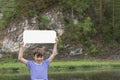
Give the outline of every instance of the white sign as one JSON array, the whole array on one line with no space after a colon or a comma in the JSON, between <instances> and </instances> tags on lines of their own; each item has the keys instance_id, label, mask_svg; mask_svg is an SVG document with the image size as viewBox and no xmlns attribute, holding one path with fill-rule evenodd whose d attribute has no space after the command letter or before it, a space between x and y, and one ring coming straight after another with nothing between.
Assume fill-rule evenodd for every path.
<instances>
[{"instance_id":1,"label":"white sign","mask_svg":"<svg viewBox=\"0 0 120 80\"><path fill-rule=\"evenodd\" d=\"M56 32L52 30L25 30L23 33L23 40L25 44L28 43L55 43L56 36Z\"/></svg>"}]
</instances>

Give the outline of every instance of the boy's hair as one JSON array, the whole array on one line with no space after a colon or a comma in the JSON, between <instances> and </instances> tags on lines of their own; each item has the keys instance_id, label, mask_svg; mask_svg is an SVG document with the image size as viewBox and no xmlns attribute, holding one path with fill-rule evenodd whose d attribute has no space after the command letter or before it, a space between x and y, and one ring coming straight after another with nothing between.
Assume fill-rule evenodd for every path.
<instances>
[{"instance_id":1,"label":"boy's hair","mask_svg":"<svg viewBox=\"0 0 120 80\"><path fill-rule=\"evenodd\" d=\"M44 49L45 48L37 48L33 50L33 55L35 56L36 55L38 57L43 57L45 52Z\"/></svg>"}]
</instances>

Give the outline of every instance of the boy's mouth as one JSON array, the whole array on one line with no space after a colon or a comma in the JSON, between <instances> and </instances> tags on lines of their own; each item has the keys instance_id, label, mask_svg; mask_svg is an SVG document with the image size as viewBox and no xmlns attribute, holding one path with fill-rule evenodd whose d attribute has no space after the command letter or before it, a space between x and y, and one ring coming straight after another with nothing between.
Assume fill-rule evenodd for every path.
<instances>
[{"instance_id":1,"label":"boy's mouth","mask_svg":"<svg viewBox=\"0 0 120 80\"><path fill-rule=\"evenodd\" d=\"M36 62L42 62L42 60L36 60Z\"/></svg>"}]
</instances>

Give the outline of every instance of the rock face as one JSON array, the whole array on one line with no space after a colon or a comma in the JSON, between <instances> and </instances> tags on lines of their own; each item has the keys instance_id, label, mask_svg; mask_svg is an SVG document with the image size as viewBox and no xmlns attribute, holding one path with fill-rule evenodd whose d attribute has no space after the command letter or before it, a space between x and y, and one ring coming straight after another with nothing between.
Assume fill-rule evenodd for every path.
<instances>
[{"instance_id":1,"label":"rock face","mask_svg":"<svg viewBox=\"0 0 120 80\"><path fill-rule=\"evenodd\" d=\"M2 53L1 55L2 52L9 53L13 52L14 53L19 51L19 44L23 39L23 31L26 30L37 30L39 29L38 24L39 24L36 18L37 18L36 16L34 17L30 20L26 19L25 20L18 23L14 22L16 23L10 23L8 27L9 28L4 29L6 30L0 31L0 52L1 50L0 55L1 53L0 57L2 57ZM53 8L45 12L44 13L45 16L47 16L50 22L49 23L46 27L52 30L55 30L56 31L58 36L61 36L64 32L64 26L65 28L64 23L63 14L60 8L58 7L54 7L56 8ZM70 50L68 54L71 55L82 54L82 49L80 48L73 49L72 47L71 45L71 47L72 49L68 49ZM31 44L27 44L25 47L26 51L29 51L36 47L36 45ZM52 52L50 50L53 48L50 48L47 53L48 53Z\"/></svg>"},{"instance_id":2,"label":"rock face","mask_svg":"<svg viewBox=\"0 0 120 80\"><path fill-rule=\"evenodd\" d=\"M19 23L10 23L10 24L4 31L0 31L0 37L1 35L0 40L0 48L2 52L17 52L19 49L19 42L21 42L23 38L23 31L26 30L34 30L39 29L38 26L38 22L36 21L36 17L32 18L31 20L27 20L27 19L23 21L22 21ZM64 31L63 17L61 16L63 16L61 11L58 7L53 9L52 9L46 12L44 12L45 14L43 15L45 15L49 18L50 22L47 27L48 27L53 30L57 30L56 31L58 34L58 36L62 35ZM33 45L28 45L26 49L30 47L31 46Z\"/></svg>"},{"instance_id":3,"label":"rock face","mask_svg":"<svg viewBox=\"0 0 120 80\"><path fill-rule=\"evenodd\" d=\"M22 35L24 30L27 29L34 29L34 27L30 26L29 27L28 20L25 20L25 21L18 24L13 23L13 25L10 25L5 31L6 35L4 35L2 40L1 43L2 44L1 49L3 52L15 52L19 50L19 42L23 41L22 40L22 36L24 35Z\"/></svg>"}]
</instances>

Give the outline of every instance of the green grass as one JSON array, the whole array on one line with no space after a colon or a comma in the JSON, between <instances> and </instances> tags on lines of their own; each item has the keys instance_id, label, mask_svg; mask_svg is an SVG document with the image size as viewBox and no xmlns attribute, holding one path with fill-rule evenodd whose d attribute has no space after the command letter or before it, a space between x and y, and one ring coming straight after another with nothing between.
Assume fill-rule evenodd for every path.
<instances>
[{"instance_id":1,"label":"green grass","mask_svg":"<svg viewBox=\"0 0 120 80\"><path fill-rule=\"evenodd\" d=\"M5 69L16 68L25 68L25 65L21 63L4 63L0 64L0 69L4 69L3 68Z\"/></svg>"},{"instance_id":2,"label":"green grass","mask_svg":"<svg viewBox=\"0 0 120 80\"><path fill-rule=\"evenodd\" d=\"M120 62L118 61L119 62L109 61L103 61L105 62L99 61L61 61L59 62L55 62L51 63L51 67L55 67L57 66L61 67L59 66L64 67L68 67L72 66L79 67L100 67L105 66L108 67L106 66L110 67L108 66L115 67L120 67Z\"/></svg>"},{"instance_id":3,"label":"green grass","mask_svg":"<svg viewBox=\"0 0 120 80\"><path fill-rule=\"evenodd\" d=\"M48 74L52 75L50 74L86 74L87 72L87 74L91 73L95 73L108 72L116 71L120 71L120 69L113 68L115 69L97 69L91 70L93 69L87 70L71 70L57 71L50 71L49 69ZM5 74L1 73L0 72L0 76L21 76L30 75L29 71L27 70L23 72L16 73L12 72L14 73L3 73Z\"/></svg>"},{"instance_id":4,"label":"green grass","mask_svg":"<svg viewBox=\"0 0 120 80\"><path fill-rule=\"evenodd\" d=\"M120 62L118 61L55 61L50 64L50 68L62 68L77 67L87 68L92 67L120 67ZM0 65L0 69L5 68L5 69L10 68L25 68L27 67L23 64L19 62L14 62L16 63L12 62L7 62L9 63L1 63Z\"/></svg>"},{"instance_id":5,"label":"green grass","mask_svg":"<svg viewBox=\"0 0 120 80\"><path fill-rule=\"evenodd\" d=\"M49 70L49 74L81 74L79 73L83 74L90 73L95 73L108 72L116 71L120 71L120 69L113 68L115 69L112 68L110 69L111 68L108 68L104 69L91 69L87 70L83 69L79 70L67 70L69 71L65 70L64 71L60 71L50 72Z\"/></svg>"},{"instance_id":6,"label":"green grass","mask_svg":"<svg viewBox=\"0 0 120 80\"><path fill-rule=\"evenodd\" d=\"M95 72L110 71L120 71L120 62L118 61L56 61L52 62L49 68L49 74L66 74L70 73L68 74L72 73L70 74L79 73L86 73ZM18 74L19 76L22 75L20 76L25 75L29 75L29 71L27 67L26 69L26 66L23 64L19 62L10 62L6 63L0 62L0 73L1 71L0 76L13 76L11 74L11 73L17 76ZM4 72L4 75L3 74Z\"/></svg>"}]
</instances>

